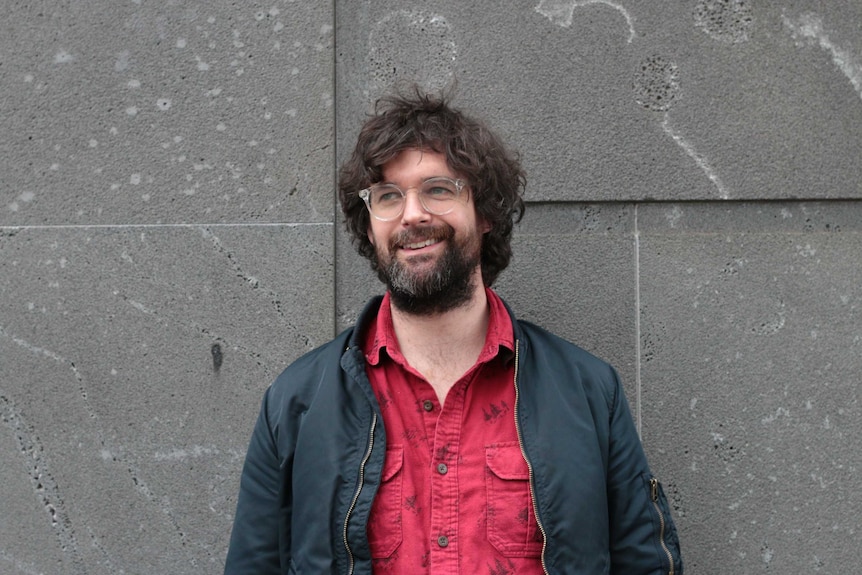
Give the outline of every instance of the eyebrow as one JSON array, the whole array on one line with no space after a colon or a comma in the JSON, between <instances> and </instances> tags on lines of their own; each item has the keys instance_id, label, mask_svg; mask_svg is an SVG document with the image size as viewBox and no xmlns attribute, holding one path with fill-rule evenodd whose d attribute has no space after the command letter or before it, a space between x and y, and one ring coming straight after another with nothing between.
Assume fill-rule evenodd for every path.
<instances>
[{"instance_id":1,"label":"eyebrow","mask_svg":"<svg viewBox=\"0 0 862 575\"><path fill-rule=\"evenodd\" d=\"M430 180L440 178L445 178L453 181L457 181L459 180L464 181L462 178L445 175L433 175L435 176L430 176L421 180L421 183L424 183ZM393 181L386 180L382 180L376 183L379 184L394 185L400 188L401 186Z\"/></svg>"}]
</instances>

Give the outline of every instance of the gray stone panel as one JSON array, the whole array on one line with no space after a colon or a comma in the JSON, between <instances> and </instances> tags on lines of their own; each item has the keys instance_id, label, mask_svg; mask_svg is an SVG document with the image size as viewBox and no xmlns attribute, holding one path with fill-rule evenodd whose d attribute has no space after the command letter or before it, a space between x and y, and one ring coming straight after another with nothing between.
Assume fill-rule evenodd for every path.
<instances>
[{"instance_id":1,"label":"gray stone panel","mask_svg":"<svg viewBox=\"0 0 862 575\"><path fill-rule=\"evenodd\" d=\"M242 459L264 388L290 361L333 336L333 244L331 224L254 226L178 226L11 228L0 229L0 274L4 296L0 310L0 443L5 494L0 500L0 515L14 522L1 521L0 572L91 573L217 573L221 568L234 507Z\"/></svg>"},{"instance_id":2,"label":"gray stone panel","mask_svg":"<svg viewBox=\"0 0 862 575\"><path fill-rule=\"evenodd\" d=\"M459 102L489 119L524 156L529 178L528 195L531 200L572 201L705 199L860 198L862 191L862 45L857 25L862 18L861 3L750 3L743 0L647 3L540 0L502 5L441 1L408 6L392 0L385 2L342 2L337 8L338 157L345 158L369 104L396 81L417 81L434 89L457 81Z\"/></svg>"},{"instance_id":3,"label":"gray stone panel","mask_svg":"<svg viewBox=\"0 0 862 575\"><path fill-rule=\"evenodd\" d=\"M97 0L83 3L11 2L4 11L4 57L0 71L0 132L0 223L8 225L331 221L331 180L333 156L332 5L325 3L188 3Z\"/></svg>"},{"instance_id":4,"label":"gray stone panel","mask_svg":"<svg viewBox=\"0 0 862 575\"><path fill-rule=\"evenodd\" d=\"M856 203L773 203L721 205L690 204L639 206L641 284L642 406L644 438L656 471L668 483L688 566L695 573L757 572L842 574L856 572L861 539L858 527L861 458L857 439L861 433L858 377L862 370L862 270L862 212Z\"/></svg>"}]
</instances>

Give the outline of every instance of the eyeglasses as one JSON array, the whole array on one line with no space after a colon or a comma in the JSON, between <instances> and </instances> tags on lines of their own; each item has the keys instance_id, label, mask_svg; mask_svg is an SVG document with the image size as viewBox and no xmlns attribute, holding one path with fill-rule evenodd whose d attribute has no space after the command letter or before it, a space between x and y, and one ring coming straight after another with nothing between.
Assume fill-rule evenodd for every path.
<instances>
[{"instance_id":1,"label":"eyeglasses","mask_svg":"<svg viewBox=\"0 0 862 575\"><path fill-rule=\"evenodd\" d=\"M390 221L400 216L404 209L406 194L410 189L416 189L421 205L427 212L437 215L444 215L452 212L460 199L465 182L459 179L455 180L445 177L433 177L424 181L417 187L404 190L393 184L375 184L358 192L359 197L363 199L371 215L382 221Z\"/></svg>"}]
</instances>

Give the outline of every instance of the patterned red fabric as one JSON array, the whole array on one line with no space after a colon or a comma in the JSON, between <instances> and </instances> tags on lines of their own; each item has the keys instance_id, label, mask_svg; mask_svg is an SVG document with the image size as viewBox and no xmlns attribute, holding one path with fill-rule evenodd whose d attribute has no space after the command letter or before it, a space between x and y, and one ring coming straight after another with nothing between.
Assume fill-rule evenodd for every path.
<instances>
[{"instance_id":1,"label":"patterned red fabric","mask_svg":"<svg viewBox=\"0 0 862 575\"><path fill-rule=\"evenodd\" d=\"M485 345L476 364L454 384L441 407L432 386L402 357L393 329L389 296L385 296L376 321L365 336L368 375L380 405L387 438L387 447L382 483L371 511L368 532L375 573L526 575L543 573L540 559L543 542L534 514L527 466L519 446L514 419L514 341L511 320L499 296L487 289L490 317Z\"/></svg>"}]
</instances>

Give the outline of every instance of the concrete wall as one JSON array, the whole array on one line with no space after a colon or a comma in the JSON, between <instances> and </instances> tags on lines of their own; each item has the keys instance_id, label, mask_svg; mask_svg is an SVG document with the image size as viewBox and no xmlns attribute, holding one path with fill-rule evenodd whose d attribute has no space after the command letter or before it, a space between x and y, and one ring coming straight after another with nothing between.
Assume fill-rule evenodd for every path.
<instances>
[{"instance_id":1,"label":"concrete wall","mask_svg":"<svg viewBox=\"0 0 862 575\"><path fill-rule=\"evenodd\" d=\"M8 1L5 6L0 47L0 574L220 573L223 562L244 450L262 392L282 367L353 321L366 297L381 288L344 237L334 199L334 175L373 99L399 78L434 88L458 81L458 102L494 124L522 154L529 175L527 216L516 232L514 262L497 287L523 318L542 323L614 363L623 376L655 472L671 496L689 573L855 573L862 541L860 377L862 362L862 4L856 0L759 2L736 0L464 2L460 1L192 2L136 0Z\"/></svg>"}]
</instances>

